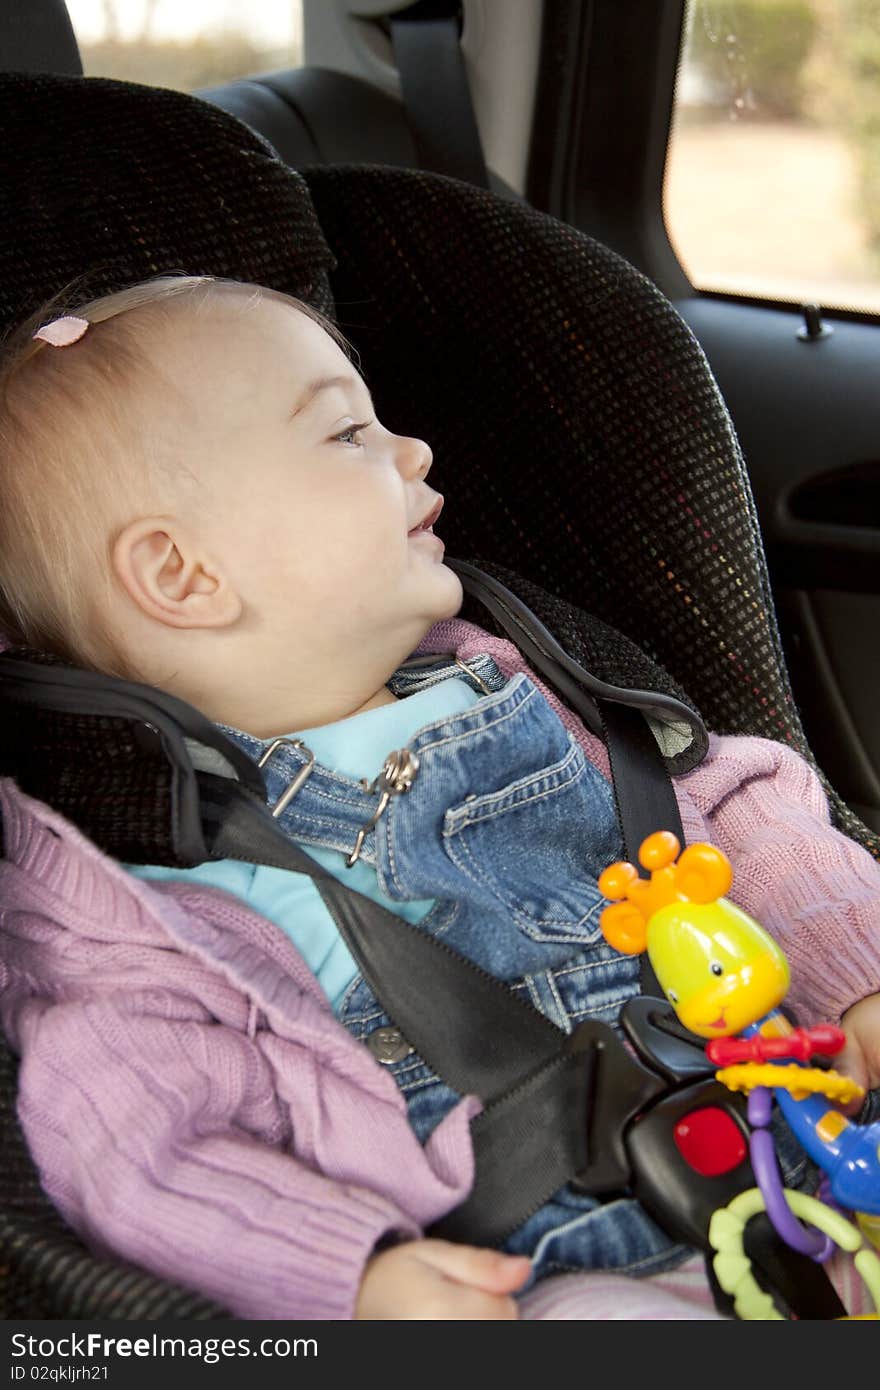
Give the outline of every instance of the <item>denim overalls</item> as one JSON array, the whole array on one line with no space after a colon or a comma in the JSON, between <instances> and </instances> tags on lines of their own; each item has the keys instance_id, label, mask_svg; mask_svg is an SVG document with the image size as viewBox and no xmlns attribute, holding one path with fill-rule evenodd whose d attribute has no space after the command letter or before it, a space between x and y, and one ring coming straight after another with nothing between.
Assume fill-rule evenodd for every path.
<instances>
[{"instance_id":1,"label":"denim overalls","mask_svg":"<svg viewBox=\"0 0 880 1390\"><path fill-rule=\"evenodd\" d=\"M428 668L400 668L388 685L399 698L451 674L466 678L483 696L472 708L420 728L406 745L419 761L409 790L393 797L363 841L359 857L374 866L383 892L392 900L437 899L418 925L526 996L537 1009L567 1032L587 1017L613 1024L623 1003L638 992L639 961L609 948L601 935L599 917L604 901L595 883L602 869L621 856L622 846L611 789L524 672L507 680L487 655L470 660L468 675L447 655ZM659 1229L633 1199L602 1202L564 1188L505 1241L504 1249L531 1255L536 1276L565 1269L602 1267L640 1274L656 1273L677 1263L686 1252ZM378 798L353 780L316 765L278 819L283 829L298 843L351 853L359 830L375 816ZM385 1060L407 1100L409 1120L422 1141L458 1098L394 1032L398 1045ZM361 1041L393 1025L360 975L347 989L338 1015L343 1024ZM303 750L280 748L264 768L270 804L276 802L306 760ZM248 735L233 735L247 753L260 755L265 746ZM425 990L425 1008L433 1006L429 981L413 984ZM373 779L380 769L364 768L364 776Z\"/></svg>"}]
</instances>

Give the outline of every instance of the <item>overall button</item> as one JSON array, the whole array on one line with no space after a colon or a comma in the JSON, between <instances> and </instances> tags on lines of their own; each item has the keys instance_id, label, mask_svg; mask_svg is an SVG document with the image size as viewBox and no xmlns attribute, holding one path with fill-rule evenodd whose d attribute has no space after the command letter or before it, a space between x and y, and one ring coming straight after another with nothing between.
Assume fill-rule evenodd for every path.
<instances>
[{"instance_id":1,"label":"overall button","mask_svg":"<svg viewBox=\"0 0 880 1390\"><path fill-rule=\"evenodd\" d=\"M399 1030L393 1027L380 1027L372 1032L365 1040L368 1048L379 1062L386 1065L394 1064L414 1052L414 1049Z\"/></svg>"}]
</instances>

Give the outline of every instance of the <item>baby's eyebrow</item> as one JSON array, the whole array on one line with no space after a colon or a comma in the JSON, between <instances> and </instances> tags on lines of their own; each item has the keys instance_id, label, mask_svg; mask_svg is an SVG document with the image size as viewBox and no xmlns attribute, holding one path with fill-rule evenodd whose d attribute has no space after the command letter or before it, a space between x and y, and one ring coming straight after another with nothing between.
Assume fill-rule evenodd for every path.
<instances>
[{"instance_id":1,"label":"baby's eyebrow","mask_svg":"<svg viewBox=\"0 0 880 1390\"><path fill-rule=\"evenodd\" d=\"M361 376L336 375L338 376L317 378L306 386L290 417L292 419L308 407L314 400L320 392L337 387L350 387L359 383L365 385Z\"/></svg>"}]
</instances>

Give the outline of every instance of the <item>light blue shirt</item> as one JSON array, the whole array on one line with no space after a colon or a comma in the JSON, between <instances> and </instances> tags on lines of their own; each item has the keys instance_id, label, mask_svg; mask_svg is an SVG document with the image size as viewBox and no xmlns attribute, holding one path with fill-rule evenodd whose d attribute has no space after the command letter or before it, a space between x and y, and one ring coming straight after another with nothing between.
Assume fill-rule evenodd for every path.
<instances>
[{"instance_id":1,"label":"light blue shirt","mask_svg":"<svg viewBox=\"0 0 880 1390\"><path fill-rule=\"evenodd\" d=\"M226 890L280 927L297 947L337 1011L347 988L360 972L311 879L302 873L232 860L210 861L189 869L163 866L123 865L134 876L155 880L185 880ZM292 733L288 737L302 739L322 766L345 777L374 779L390 751L404 747L417 730L430 723L472 707L480 697L462 678L450 677L409 696L333 723ZM414 924L428 914L435 900L391 901L381 892L374 867L361 859L346 869L345 856L336 851L302 845L303 849L338 879Z\"/></svg>"}]
</instances>

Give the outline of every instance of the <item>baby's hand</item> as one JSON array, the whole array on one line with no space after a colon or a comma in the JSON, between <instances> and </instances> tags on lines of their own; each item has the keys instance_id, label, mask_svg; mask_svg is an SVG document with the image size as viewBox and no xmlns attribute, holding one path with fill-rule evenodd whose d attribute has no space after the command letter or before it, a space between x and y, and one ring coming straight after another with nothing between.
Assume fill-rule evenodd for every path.
<instances>
[{"instance_id":1,"label":"baby's hand","mask_svg":"<svg viewBox=\"0 0 880 1390\"><path fill-rule=\"evenodd\" d=\"M835 1070L851 1077L867 1089L872 1089L880 1086L880 993L864 998L846 1012L841 1024L848 1040L845 1047L834 1062Z\"/></svg>"},{"instance_id":2,"label":"baby's hand","mask_svg":"<svg viewBox=\"0 0 880 1390\"><path fill-rule=\"evenodd\" d=\"M401 1244L382 1251L368 1262L361 1284L354 1315L357 1320L513 1320L518 1318L517 1306L511 1294L525 1283L530 1269L528 1257L509 1255L496 1251L427 1238Z\"/></svg>"}]
</instances>

